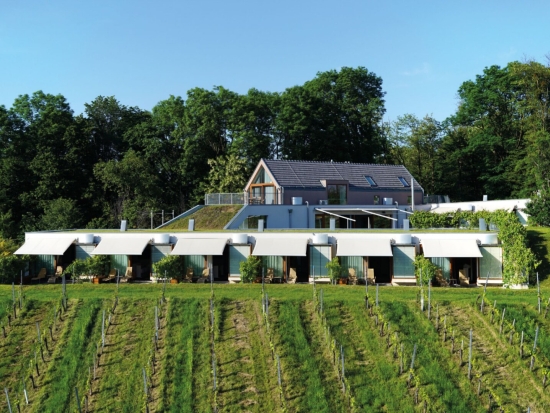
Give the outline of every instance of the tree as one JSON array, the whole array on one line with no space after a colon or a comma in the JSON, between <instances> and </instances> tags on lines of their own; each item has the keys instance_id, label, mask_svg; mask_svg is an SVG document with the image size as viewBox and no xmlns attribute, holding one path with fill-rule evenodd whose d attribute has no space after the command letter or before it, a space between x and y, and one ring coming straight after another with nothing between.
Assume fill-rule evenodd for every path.
<instances>
[{"instance_id":1,"label":"tree","mask_svg":"<svg viewBox=\"0 0 550 413\"><path fill-rule=\"evenodd\" d=\"M75 200L60 198L47 203L44 208L44 213L41 217L40 227L44 230L58 230L79 228L83 224L81 218L81 214Z\"/></svg>"},{"instance_id":2,"label":"tree","mask_svg":"<svg viewBox=\"0 0 550 413\"><path fill-rule=\"evenodd\" d=\"M231 154L226 156L221 156L217 158L208 160L208 163L211 169L203 187L204 193L231 193L242 192L246 184L249 177L249 170L247 160L236 155Z\"/></svg>"},{"instance_id":3,"label":"tree","mask_svg":"<svg viewBox=\"0 0 550 413\"><path fill-rule=\"evenodd\" d=\"M290 159L315 160L328 160L358 162L376 162L381 158L384 145L384 137L381 126L382 117L385 112L382 87L382 79L363 67L355 68L345 67L338 71L319 72L316 77L302 86L296 86L288 89L281 95L279 115L277 119L277 128L282 137L281 156Z\"/></svg>"},{"instance_id":4,"label":"tree","mask_svg":"<svg viewBox=\"0 0 550 413\"><path fill-rule=\"evenodd\" d=\"M541 226L550 226L550 193L548 190L544 190L534 195L531 199L526 205L524 212L529 215L529 220L530 224Z\"/></svg>"}]
</instances>

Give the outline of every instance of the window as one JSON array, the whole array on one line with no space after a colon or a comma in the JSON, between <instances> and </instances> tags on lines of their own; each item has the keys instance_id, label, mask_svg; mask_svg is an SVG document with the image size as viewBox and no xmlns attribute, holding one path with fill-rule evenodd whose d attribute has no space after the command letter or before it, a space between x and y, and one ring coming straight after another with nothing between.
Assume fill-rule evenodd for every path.
<instances>
[{"instance_id":1,"label":"window","mask_svg":"<svg viewBox=\"0 0 550 413\"><path fill-rule=\"evenodd\" d=\"M255 184L259 184L270 183L272 182L270 177L269 174L267 174L264 168L261 168L258 172L258 173L254 181Z\"/></svg>"},{"instance_id":2,"label":"window","mask_svg":"<svg viewBox=\"0 0 550 413\"><path fill-rule=\"evenodd\" d=\"M398 178L405 188L406 187L410 187L410 184L405 180L406 179L402 177L398 177Z\"/></svg>"},{"instance_id":3,"label":"window","mask_svg":"<svg viewBox=\"0 0 550 413\"><path fill-rule=\"evenodd\" d=\"M239 229L258 229L258 221L261 219L265 220L264 221L264 229L267 229L267 215L257 216L250 215L240 224Z\"/></svg>"},{"instance_id":4,"label":"window","mask_svg":"<svg viewBox=\"0 0 550 413\"><path fill-rule=\"evenodd\" d=\"M369 185L374 187L378 185L377 184L371 176L365 176L365 178L369 184Z\"/></svg>"},{"instance_id":5,"label":"window","mask_svg":"<svg viewBox=\"0 0 550 413\"><path fill-rule=\"evenodd\" d=\"M380 205L380 197L381 196L375 195L374 196L373 204L376 205Z\"/></svg>"},{"instance_id":6,"label":"window","mask_svg":"<svg viewBox=\"0 0 550 413\"><path fill-rule=\"evenodd\" d=\"M327 191L328 203L331 205L345 205L347 202L347 189L346 185L329 184L331 185L327 185Z\"/></svg>"},{"instance_id":7,"label":"window","mask_svg":"<svg viewBox=\"0 0 550 413\"><path fill-rule=\"evenodd\" d=\"M412 198L410 194L408 197L407 195L407 204L410 205L411 205Z\"/></svg>"}]
</instances>

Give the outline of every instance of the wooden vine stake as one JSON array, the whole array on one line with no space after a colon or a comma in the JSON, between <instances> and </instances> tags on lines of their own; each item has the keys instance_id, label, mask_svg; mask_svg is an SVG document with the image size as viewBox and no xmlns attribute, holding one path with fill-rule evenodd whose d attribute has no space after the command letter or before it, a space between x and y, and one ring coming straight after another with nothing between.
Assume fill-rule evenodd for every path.
<instances>
[{"instance_id":1,"label":"wooden vine stake","mask_svg":"<svg viewBox=\"0 0 550 413\"><path fill-rule=\"evenodd\" d=\"M379 303L379 284L376 284L376 299L375 304L376 302L376 307L378 307Z\"/></svg>"},{"instance_id":2,"label":"wooden vine stake","mask_svg":"<svg viewBox=\"0 0 550 413\"><path fill-rule=\"evenodd\" d=\"M520 349L520 358L523 358L523 352L524 338L524 334L523 330L521 334Z\"/></svg>"},{"instance_id":3,"label":"wooden vine stake","mask_svg":"<svg viewBox=\"0 0 550 413\"><path fill-rule=\"evenodd\" d=\"M26 403L27 406L29 404L28 395L27 391L24 377L22 377L22 383L23 391Z\"/></svg>"},{"instance_id":4,"label":"wooden vine stake","mask_svg":"<svg viewBox=\"0 0 550 413\"><path fill-rule=\"evenodd\" d=\"M499 330L499 334L502 334L504 322L505 312L506 312L506 308L504 308L502 313L500 326Z\"/></svg>"},{"instance_id":5,"label":"wooden vine stake","mask_svg":"<svg viewBox=\"0 0 550 413\"><path fill-rule=\"evenodd\" d=\"M432 284L430 279L428 286L428 320L432 319L431 318L431 284Z\"/></svg>"}]
</instances>

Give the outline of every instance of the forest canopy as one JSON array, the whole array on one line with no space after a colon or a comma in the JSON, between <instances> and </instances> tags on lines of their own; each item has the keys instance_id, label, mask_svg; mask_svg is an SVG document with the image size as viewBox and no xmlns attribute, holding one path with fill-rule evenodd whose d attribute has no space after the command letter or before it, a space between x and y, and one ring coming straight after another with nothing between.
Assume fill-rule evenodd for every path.
<instances>
[{"instance_id":1,"label":"forest canopy","mask_svg":"<svg viewBox=\"0 0 550 413\"><path fill-rule=\"evenodd\" d=\"M382 78L362 67L320 72L311 80L280 92L265 92L253 89L241 95L218 85L211 90L196 88L188 90L186 100L174 95L160 102L150 111L122 104L114 97L99 96L87 105L83 114L75 115L65 97L41 92L17 97L10 109L0 105L0 238L20 238L25 231L50 229L91 228L115 228L123 218L134 228L149 227L151 210L183 211L203 201L205 192L240 191L252 169L261 158L399 164L405 165L428 194L446 194L454 201L476 200L487 194L492 199L531 195L534 191L550 191L550 136L549 132L550 68L538 62L530 61L486 68L475 79L466 81L458 88L459 104L456 113L444 120L436 120L429 114L420 119L408 113L391 122L383 122L385 93L382 88Z\"/></svg>"}]
</instances>

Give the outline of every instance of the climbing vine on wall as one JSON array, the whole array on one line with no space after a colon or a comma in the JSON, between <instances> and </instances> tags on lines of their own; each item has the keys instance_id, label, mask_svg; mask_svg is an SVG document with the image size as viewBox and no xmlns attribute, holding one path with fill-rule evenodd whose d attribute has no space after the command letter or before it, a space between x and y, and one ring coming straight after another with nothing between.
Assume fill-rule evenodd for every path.
<instances>
[{"instance_id":1,"label":"climbing vine on wall","mask_svg":"<svg viewBox=\"0 0 550 413\"><path fill-rule=\"evenodd\" d=\"M504 210L498 210L493 212L483 211L472 212L468 211L458 211L442 214L423 211L415 211L409 218L413 227L418 229L439 228L479 228L479 219L484 218L488 224L492 224L498 229L498 236L502 244L503 252L503 281L505 286L528 282L530 277L532 282L539 262L527 244L525 227L521 224L515 213Z\"/></svg>"}]
</instances>

